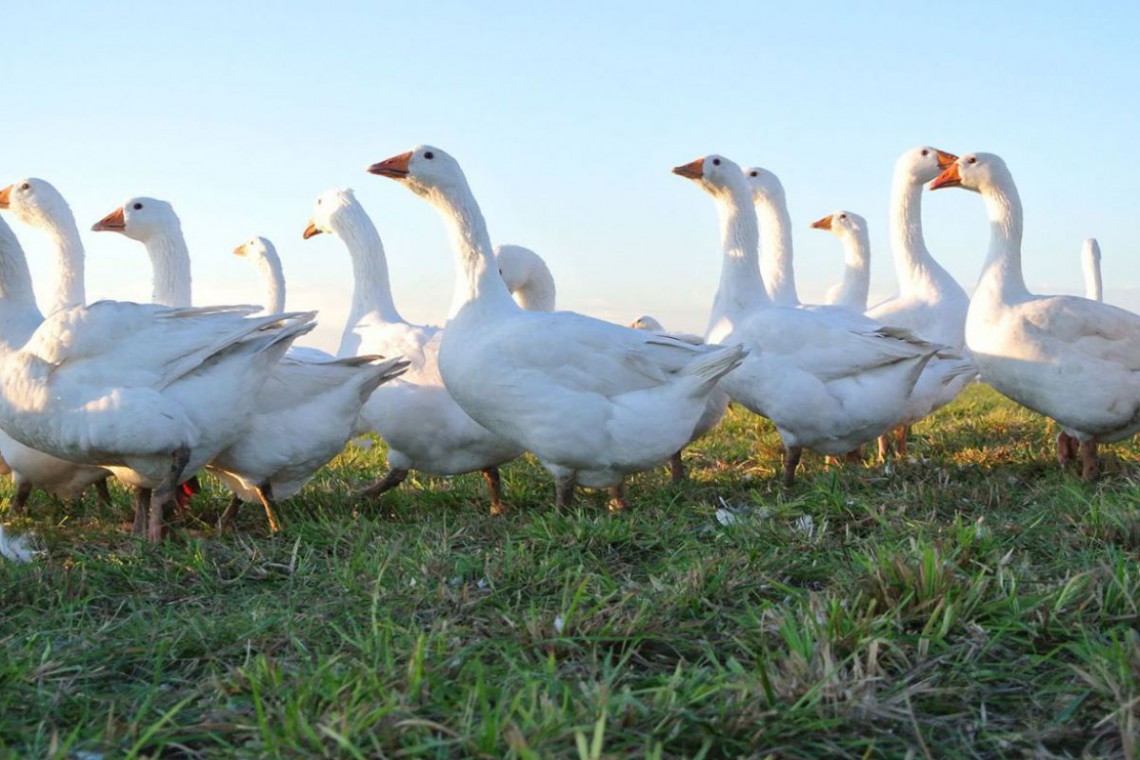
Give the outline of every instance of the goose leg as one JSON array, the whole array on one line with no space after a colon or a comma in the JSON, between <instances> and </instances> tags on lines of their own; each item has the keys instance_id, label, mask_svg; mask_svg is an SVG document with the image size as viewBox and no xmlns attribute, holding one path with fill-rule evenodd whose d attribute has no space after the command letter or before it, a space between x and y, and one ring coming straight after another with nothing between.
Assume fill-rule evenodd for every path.
<instances>
[{"instance_id":1,"label":"goose leg","mask_svg":"<svg viewBox=\"0 0 1140 760\"><path fill-rule=\"evenodd\" d=\"M145 534L147 510L148 510L151 497L151 489L136 486L133 490L133 504L134 516L132 530L132 535L141 537Z\"/></svg>"},{"instance_id":2,"label":"goose leg","mask_svg":"<svg viewBox=\"0 0 1140 760\"><path fill-rule=\"evenodd\" d=\"M795 472L802 456L803 449L799 446L794 446L790 447L785 447L784 455L782 483L784 487L789 487L793 485L795 476Z\"/></svg>"},{"instance_id":3,"label":"goose leg","mask_svg":"<svg viewBox=\"0 0 1140 760\"><path fill-rule=\"evenodd\" d=\"M357 493L357 497L362 498L377 498L384 493L400 485L407 477L410 472L406 469L393 468L382 479L363 489Z\"/></svg>"},{"instance_id":4,"label":"goose leg","mask_svg":"<svg viewBox=\"0 0 1140 760\"><path fill-rule=\"evenodd\" d=\"M201 491L201 486L197 476L195 475L183 482L176 491L175 506L177 512L182 513L189 505L192 500L193 496Z\"/></svg>"},{"instance_id":5,"label":"goose leg","mask_svg":"<svg viewBox=\"0 0 1140 760\"><path fill-rule=\"evenodd\" d=\"M681 456L683 450L678 450L670 459L669 466L670 464L671 480L673 484L677 484L683 482L686 478L685 468Z\"/></svg>"},{"instance_id":6,"label":"goose leg","mask_svg":"<svg viewBox=\"0 0 1140 760\"><path fill-rule=\"evenodd\" d=\"M493 466L483 469L482 474L485 480L491 503L490 515L500 515L506 512L506 508L501 499L501 480L499 470L497 466Z\"/></svg>"},{"instance_id":7,"label":"goose leg","mask_svg":"<svg viewBox=\"0 0 1140 760\"><path fill-rule=\"evenodd\" d=\"M257 488L257 493L264 507L270 531L273 535L280 531L280 524L276 514L276 504L274 500L271 485L267 480Z\"/></svg>"},{"instance_id":8,"label":"goose leg","mask_svg":"<svg viewBox=\"0 0 1140 760\"><path fill-rule=\"evenodd\" d=\"M176 492L181 479L182 472L189 461L190 451L188 447L182 446L172 454L170 471L153 490L151 494L147 534L148 540L154 543L160 543L163 537L164 522L168 506L172 506L176 499Z\"/></svg>"},{"instance_id":9,"label":"goose leg","mask_svg":"<svg viewBox=\"0 0 1140 760\"><path fill-rule=\"evenodd\" d=\"M860 446L848 452L844 457L845 463L849 465L858 464L862 463L863 458L862 447Z\"/></svg>"},{"instance_id":10,"label":"goose leg","mask_svg":"<svg viewBox=\"0 0 1140 760\"><path fill-rule=\"evenodd\" d=\"M900 426L895 430L896 442L896 453L901 460L907 456L908 446L908 439L910 432L910 426Z\"/></svg>"},{"instance_id":11,"label":"goose leg","mask_svg":"<svg viewBox=\"0 0 1140 760\"><path fill-rule=\"evenodd\" d=\"M109 478L104 478L95 482L94 486L98 501L103 505L108 507L112 505L112 498L110 494L107 482Z\"/></svg>"},{"instance_id":12,"label":"goose leg","mask_svg":"<svg viewBox=\"0 0 1140 760\"><path fill-rule=\"evenodd\" d=\"M11 499L9 503L9 514L13 516L22 516L27 514L27 509L26 505L32 491L33 485L30 481L20 480L17 484L17 489L15 494Z\"/></svg>"},{"instance_id":13,"label":"goose leg","mask_svg":"<svg viewBox=\"0 0 1140 760\"><path fill-rule=\"evenodd\" d=\"M1062 469L1072 463L1076 458L1079 452L1079 442L1074 438L1063 431L1056 435L1057 458Z\"/></svg>"},{"instance_id":14,"label":"goose leg","mask_svg":"<svg viewBox=\"0 0 1140 760\"><path fill-rule=\"evenodd\" d=\"M611 499L609 506L609 512L617 512L627 509L629 505L625 498L624 487L624 482L609 488Z\"/></svg>"},{"instance_id":15,"label":"goose leg","mask_svg":"<svg viewBox=\"0 0 1140 760\"><path fill-rule=\"evenodd\" d=\"M1097 453L1097 449L1098 445L1095 440L1084 441L1079 443L1079 450L1082 468L1082 480L1089 482L1093 481L1097 478L1099 471L1099 463Z\"/></svg>"},{"instance_id":16,"label":"goose leg","mask_svg":"<svg viewBox=\"0 0 1140 760\"><path fill-rule=\"evenodd\" d=\"M573 501L574 497L575 479L573 475L556 479L556 507L559 512L563 511L569 508Z\"/></svg>"},{"instance_id":17,"label":"goose leg","mask_svg":"<svg viewBox=\"0 0 1140 760\"><path fill-rule=\"evenodd\" d=\"M891 448L889 431L878 437L878 461L880 465L887 461Z\"/></svg>"},{"instance_id":18,"label":"goose leg","mask_svg":"<svg viewBox=\"0 0 1140 760\"><path fill-rule=\"evenodd\" d=\"M222 532L231 527L233 518L243 502L237 494L233 494L231 500L217 522L216 527L217 532Z\"/></svg>"}]
</instances>

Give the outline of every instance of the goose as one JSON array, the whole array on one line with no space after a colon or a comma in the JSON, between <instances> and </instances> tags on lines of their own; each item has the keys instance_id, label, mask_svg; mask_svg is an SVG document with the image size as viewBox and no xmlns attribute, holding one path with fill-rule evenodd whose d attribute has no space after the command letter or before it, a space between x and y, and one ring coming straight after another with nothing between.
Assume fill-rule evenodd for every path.
<instances>
[{"instance_id":1,"label":"goose","mask_svg":"<svg viewBox=\"0 0 1140 760\"><path fill-rule=\"evenodd\" d=\"M517 245L497 245L494 252L499 272L516 302L521 308L532 311L550 312L555 310L556 298L556 286L552 275L543 258L529 248Z\"/></svg>"},{"instance_id":2,"label":"goose","mask_svg":"<svg viewBox=\"0 0 1140 760\"><path fill-rule=\"evenodd\" d=\"M828 290L825 300L825 304L843 307L857 313L866 312L870 278L869 267L869 243L866 220L862 216L846 210L839 210L812 223L812 228L830 231L839 238L844 248L845 256L845 269L843 281Z\"/></svg>"},{"instance_id":3,"label":"goose","mask_svg":"<svg viewBox=\"0 0 1140 760\"><path fill-rule=\"evenodd\" d=\"M985 152L963 155L936 178L930 188L960 187L981 194L990 220L990 244L978 283L971 299L966 322L966 342L976 360L982 380L1021 405L1055 420L1079 450L1063 452L1062 465L1079 453L1082 478L1093 481L1098 473L1097 445L1125 439L1140 431L1140 315L1079 296L1046 296L1029 293L1023 279L1021 261L1023 214L1019 195L1009 168L999 156Z\"/></svg>"},{"instance_id":4,"label":"goose","mask_svg":"<svg viewBox=\"0 0 1140 760\"><path fill-rule=\"evenodd\" d=\"M1086 292L1085 297L1090 300L1103 302L1103 292L1101 270L1101 253L1098 241L1094 238L1089 238L1084 241L1082 249L1082 267Z\"/></svg>"},{"instance_id":5,"label":"goose","mask_svg":"<svg viewBox=\"0 0 1140 760\"><path fill-rule=\"evenodd\" d=\"M423 145L369 167L368 172L395 179L435 206L451 230L458 272L450 316L440 344L439 369L449 392L458 404L478 422L532 453L555 478L558 508L569 506L575 485L610 489L612 509L625 509L624 477L662 463L688 441L719 378L737 366L746 352L740 347L699 346L569 312L534 312L521 309L512 299L495 265L490 238L481 212L457 161L439 148Z\"/></svg>"},{"instance_id":6,"label":"goose","mask_svg":"<svg viewBox=\"0 0 1140 760\"><path fill-rule=\"evenodd\" d=\"M44 231L56 248L56 285L53 300L53 310L84 303L83 248L71 210L56 188L47 181L36 178L27 178L0 189L0 209L8 210L22 222ZM62 498L77 499L89 486L95 486L100 501L106 505L112 504L106 481L110 473L102 468L85 466L61 459L27 446L0 430L0 455L17 488L8 508L15 514L26 514L26 504L35 486ZM6 222L0 220L0 304L0 347L10 352L24 345L44 319L36 302L26 258L18 240Z\"/></svg>"},{"instance_id":7,"label":"goose","mask_svg":"<svg viewBox=\"0 0 1140 760\"><path fill-rule=\"evenodd\" d=\"M262 236L255 236L246 242L236 246L233 252L237 256L250 261L256 266L262 277L266 290L265 312L269 314L282 313L285 307L286 287L281 261L272 242ZM290 358L307 361L324 362L335 358L328 352L312 347L293 345L287 354Z\"/></svg>"},{"instance_id":8,"label":"goose","mask_svg":"<svg viewBox=\"0 0 1140 760\"><path fill-rule=\"evenodd\" d=\"M692 433L689 443L701 438L717 426L726 412L730 401L728 394L718 387L707 398L705 409ZM656 318L649 315L643 315L629 324L632 328L672 337L697 345L704 344L704 339L700 336L687 333L668 332ZM676 484L685 480L686 474L682 456L684 449L680 449L670 457L669 464L672 483Z\"/></svg>"},{"instance_id":9,"label":"goose","mask_svg":"<svg viewBox=\"0 0 1140 760\"><path fill-rule=\"evenodd\" d=\"M286 356L270 369L251 407L247 426L208 463L208 467L234 494L218 523L219 529L225 529L244 500L263 504L271 532L280 531L275 502L293 496L326 464L341 451L357 427L361 407L377 386L401 374L408 362L369 355L316 363ZM192 297L189 282L190 258L179 220L170 203L145 196L130 199L92 226L94 231L114 231L145 244L153 266L156 299L177 300L176 306L188 306ZM269 313L275 316L281 313L275 309Z\"/></svg>"},{"instance_id":10,"label":"goose","mask_svg":"<svg viewBox=\"0 0 1140 760\"><path fill-rule=\"evenodd\" d=\"M307 239L323 233L333 234L344 242L352 259L354 274L352 305L337 355L352 356L364 351L385 355L403 355L411 363L405 376L378 389L361 412L364 422L387 442L389 473L360 492L374 499L404 481L412 469L444 476L480 471L486 483L494 516L503 513L499 466L521 455L524 449L475 421L459 406L445 387L439 370L439 350L443 332L437 327L410 324L401 317L393 303L383 245L377 230L351 189L331 190L316 198L312 217L302 236Z\"/></svg>"},{"instance_id":11,"label":"goose","mask_svg":"<svg viewBox=\"0 0 1140 760\"><path fill-rule=\"evenodd\" d=\"M790 217L783 185L774 173L761 167L745 168L762 238L760 249L760 270L766 292L770 301L776 306L796 306L800 304L794 275Z\"/></svg>"},{"instance_id":12,"label":"goose","mask_svg":"<svg viewBox=\"0 0 1140 760\"><path fill-rule=\"evenodd\" d=\"M721 387L744 407L773 421L784 444L783 484L790 486L804 447L834 456L845 455L897 423L903 405L924 367L940 348L901 329L881 325L842 309L809 309L774 305L764 286L757 255L758 231L748 180L739 166L725 157L713 154L674 168L674 173L697 182L716 202L721 221L723 260L720 281L705 338L708 343L743 346L753 349L741 366L721 379Z\"/></svg>"},{"instance_id":13,"label":"goose","mask_svg":"<svg viewBox=\"0 0 1140 760\"><path fill-rule=\"evenodd\" d=\"M970 301L964 290L927 250L922 230L921 209L923 186L956 160L957 156L929 146L919 146L906 151L897 159L893 173L890 201L890 239L899 293L867 310L867 315L880 322L904 328L930 341L946 346L949 352L936 356L927 366L907 402L905 412L893 434L896 452L901 457L906 457L909 426L952 401L976 377L976 366L964 351L966 314ZM879 458L884 461L890 449L890 434L879 438Z\"/></svg>"}]
</instances>

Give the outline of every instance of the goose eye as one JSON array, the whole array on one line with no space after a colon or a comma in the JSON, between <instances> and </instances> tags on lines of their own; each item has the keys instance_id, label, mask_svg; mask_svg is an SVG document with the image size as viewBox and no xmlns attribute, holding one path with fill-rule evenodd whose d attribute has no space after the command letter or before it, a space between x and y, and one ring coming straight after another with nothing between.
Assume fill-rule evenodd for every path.
<instances>
[{"instance_id":1,"label":"goose eye","mask_svg":"<svg viewBox=\"0 0 1140 760\"><path fill-rule=\"evenodd\" d=\"M758 172L757 171L753 171L749 173L751 177L756 177L758 176Z\"/></svg>"},{"instance_id":2,"label":"goose eye","mask_svg":"<svg viewBox=\"0 0 1140 760\"><path fill-rule=\"evenodd\" d=\"M924 157L929 155L929 151L928 149L924 149L921 151L921 155L924 156Z\"/></svg>"},{"instance_id":3,"label":"goose eye","mask_svg":"<svg viewBox=\"0 0 1140 760\"><path fill-rule=\"evenodd\" d=\"M434 154L432 151L428 151L424 153L424 158L429 160L434 158Z\"/></svg>"},{"instance_id":4,"label":"goose eye","mask_svg":"<svg viewBox=\"0 0 1140 760\"><path fill-rule=\"evenodd\" d=\"M845 214L841 214L839 217L840 220L843 220L847 219L847 215Z\"/></svg>"},{"instance_id":5,"label":"goose eye","mask_svg":"<svg viewBox=\"0 0 1140 760\"><path fill-rule=\"evenodd\" d=\"M26 182L21 185L20 189L25 191L30 189L30 183Z\"/></svg>"},{"instance_id":6,"label":"goose eye","mask_svg":"<svg viewBox=\"0 0 1140 760\"><path fill-rule=\"evenodd\" d=\"M143 208L143 204L139 202L137 202L132 205L133 210L140 210Z\"/></svg>"},{"instance_id":7,"label":"goose eye","mask_svg":"<svg viewBox=\"0 0 1140 760\"><path fill-rule=\"evenodd\" d=\"M321 205L323 203L323 199L318 198L317 203L319 205Z\"/></svg>"},{"instance_id":8,"label":"goose eye","mask_svg":"<svg viewBox=\"0 0 1140 760\"><path fill-rule=\"evenodd\" d=\"M721 162L719 158L714 158L712 162L714 165L718 166L722 163Z\"/></svg>"},{"instance_id":9,"label":"goose eye","mask_svg":"<svg viewBox=\"0 0 1140 760\"><path fill-rule=\"evenodd\" d=\"M975 164L978 162L977 161L976 157L971 157L967 159L967 163L971 164Z\"/></svg>"}]
</instances>

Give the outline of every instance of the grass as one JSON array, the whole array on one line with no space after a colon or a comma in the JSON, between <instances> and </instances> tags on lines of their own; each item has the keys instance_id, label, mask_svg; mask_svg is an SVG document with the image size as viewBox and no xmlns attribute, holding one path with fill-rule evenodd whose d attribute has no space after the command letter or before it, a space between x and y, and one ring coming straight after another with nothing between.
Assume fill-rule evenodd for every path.
<instances>
[{"instance_id":1,"label":"grass","mask_svg":"<svg viewBox=\"0 0 1140 760\"><path fill-rule=\"evenodd\" d=\"M626 757L1137 757L1140 728L1140 449L1133 443L1106 448L1106 476L1093 486L1057 471L1047 424L982 387L972 387L958 402L916 428L911 461L880 467L829 467L809 456L796 486L786 493L775 484L779 442L769 424L738 411L687 455L692 482L673 488L662 471L637 476L629 488L632 510L609 516L602 494L587 494L569 514L554 511L551 480L529 459L503 470L511 513L490 518L478 475L446 480L414 475L380 504L352 504L348 489L373 477L383 461L382 448L349 450L300 497L283 505L284 533L267 538L263 514L251 504L238 517L239 533L217 537L207 527L226 503L222 491L208 488L165 545L150 548L127 537L128 499L121 491L114 509L33 499L30 518L10 527L34 531L45 554L35 563L0 567L0 754L13 757Z\"/></svg>"}]
</instances>

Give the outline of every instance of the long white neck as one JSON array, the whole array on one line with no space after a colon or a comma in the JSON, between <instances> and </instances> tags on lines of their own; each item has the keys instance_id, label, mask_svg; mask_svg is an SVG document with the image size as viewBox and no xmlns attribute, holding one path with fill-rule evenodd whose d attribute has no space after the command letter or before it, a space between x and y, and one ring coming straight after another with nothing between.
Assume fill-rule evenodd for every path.
<instances>
[{"instance_id":1,"label":"long white neck","mask_svg":"<svg viewBox=\"0 0 1140 760\"><path fill-rule=\"evenodd\" d=\"M24 252L17 238L5 221L0 218L0 298L10 305L39 311L37 306L30 272Z\"/></svg>"},{"instance_id":2,"label":"long white neck","mask_svg":"<svg viewBox=\"0 0 1140 760\"><path fill-rule=\"evenodd\" d=\"M49 314L62 309L85 304L84 249L75 220L70 208L65 207L55 211L47 217L43 229L56 247L57 254L56 265L56 284Z\"/></svg>"},{"instance_id":3,"label":"long white neck","mask_svg":"<svg viewBox=\"0 0 1140 760\"><path fill-rule=\"evenodd\" d=\"M793 263L793 249L791 237L791 222L784 193L781 189L755 195L755 209L763 236L760 251L760 266L767 293L773 303L780 306L794 306L800 303L795 282Z\"/></svg>"},{"instance_id":4,"label":"long white neck","mask_svg":"<svg viewBox=\"0 0 1140 760\"><path fill-rule=\"evenodd\" d=\"M457 272L449 318L454 318L473 307L483 310L513 310L518 308L500 275L493 254L489 233L480 209L465 180L456 182L445 190L439 189L429 190L425 197L442 212L449 228L456 256Z\"/></svg>"},{"instance_id":5,"label":"long white neck","mask_svg":"<svg viewBox=\"0 0 1140 760\"><path fill-rule=\"evenodd\" d=\"M710 315L707 333L723 319L735 320L739 315L757 307L768 305L772 302L765 288L757 252L759 234L756 215L751 207L750 192L742 180L721 189L714 195L721 224L722 262L720 281Z\"/></svg>"},{"instance_id":6,"label":"long white neck","mask_svg":"<svg viewBox=\"0 0 1140 760\"><path fill-rule=\"evenodd\" d=\"M1100 260L1100 251L1098 242L1094 238L1090 238L1085 241L1082 251L1082 265L1086 291L1086 298L1100 302L1103 298L1103 291Z\"/></svg>"},{"instance_id":7,"label":"long white neck","mask_svg":"<svg viewBox=\"0 0 1140 760\"><path fill-rule=\"evenodd\" d=\"M991 237L986 259L978 283L977 290L986 292L988 296L1010 304L1026 297L1028 293L1023 276L1021 262L1021 246L1023 230L1023 218L1021 202L1015 185L1011 179L1006 182L992 185L982 191L991 227Z\"/></svg>"},{"instance_id":8,"label":"long white neck","mask_svg":"<svg viewBox=\"0 0 1140 760\"><path fill-rule=\"evenodd\" d=\"M346 206L336 217L333 230L343 241L348 249L353 265L354 283L351 308L346 325L346 337L360 319L369 314L376 314L383 322L394 323L405 322L396 309L392 296L385 254L382 242L374 224L362 207L356 204Z\"/></svg>"},{"instance_id":9,"label":"long white neck","mask_svg":"<svg viewBox=\"0 0 1140 760\"><path fill-rule=\"evenodd\" d=\"M900 166L896 171L892 182L890 212L890 233L893 258L901 296L907 296L913 293L929 280L932 270L939 268L925 245L921 217L921 204L923 184L915 179L906 167Z\"/></svg>"},{"instance_id":10,"label":"long white neck","mask_svg":"<svg viewBox=\"0 0 1140 760\"><path fill-rule=\"evenodd\" d=\"M869 253L870 249L868 235L865 229L859 229L844 233L841 237L845 255L845 272L835 304L861 313L866 310L869 290Z\"/></svg>"},{"instance_id":11,"label":"long white neck","mask_svg":"<svg viewBox=\"0 0 1140 760\"><path fill-rule=\"evenodd\" d=\"M278 314L284 311L286 289L281 262L279 258L274 252L267 250L257 257L256 264L262 276L266 289L266 297L265 310L267 314Z\"/></svg>"},{"instance_id":12,"label":"long white neck","mask_svg":"<svg viewBox=\"0 0 1140 760\"><path fill-rule=\"evenodd\" d=\"M152 303L172 307L188 307L192 305L192 284L189 252L180 226L173 226L147 238L144 243L152 264L153 272L153 282Z\"/></svg>"}]
</instances>

